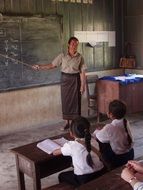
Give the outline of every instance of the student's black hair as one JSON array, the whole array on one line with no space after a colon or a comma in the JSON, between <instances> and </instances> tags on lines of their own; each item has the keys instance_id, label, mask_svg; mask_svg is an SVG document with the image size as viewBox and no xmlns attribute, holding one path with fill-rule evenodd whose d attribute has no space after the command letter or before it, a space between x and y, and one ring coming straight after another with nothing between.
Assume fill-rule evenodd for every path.
<instances>
[{"instance_id":1,"label":"student's black hair","mask_svg":"<svg viewBox=\"0 0 143 190\"><path fill-rule=\"evenodd\" d=\"M76 37L70 37L68 41L68 44L70 44L72 40L79 41Z\"/></svg>"},{"instance_id":2,"label":"student's black hair","mask_svg":"<svg viewBox=\"0 0 143 190\"><path fill-rule=\"evenodd\" d=\"M123 117L123 121L125 129L125 130L127 134L129 145L133 144L132 143L132 139L130 135L129 134L127 127L127 120L124 118L126 114L126 106L122 101L118 100L114 100L110 102L109 105L109 113L113 113L112 114L115 119L122 119Z\"/></svg>"},{"instance_id":3,"label":"student's black hair","mask_svg":"<svg viewBox=\"0 0 143 190\"><path fill-rule=\"evenodd\" d=\"M126 106L122 101L118 100L114 100L110 102L109 105L109 113L113 113L111 114L115 117L113 118L120 119L124 118L124 117L126 114Z\"/></svg>"},{"instance_id":4,"label":"student's black hair","mask_svg":"<svg viewBox=\"0 0 143 190\"><path fill-rule=\"evenodd\" d=\"M124 122L125 131L126 131L128 139L129 146L131 146L132 142L132 139L130 135L129 134L127 127L127 121L124 117L123 123Z\"/></svg>"},{"instance_id":5,"label":"student's black hair","mask_svg":"<svg viewBox=\"0 0 143 190\"><path fill-rule=\"evenodd\" d=\"M87 164L91 167L93 167L94 164L92 159L91 156L90 151L91 153L91 142L90 144L91 139L90 128L90 124L88 120L86 118L82 117L79 117L73 120L72 121L70 127L70 129L73 135L74 135L78 138L85 138L85 143L86 149L88 152L87 159L86 157Z\"/></svg>"}]
</instances>

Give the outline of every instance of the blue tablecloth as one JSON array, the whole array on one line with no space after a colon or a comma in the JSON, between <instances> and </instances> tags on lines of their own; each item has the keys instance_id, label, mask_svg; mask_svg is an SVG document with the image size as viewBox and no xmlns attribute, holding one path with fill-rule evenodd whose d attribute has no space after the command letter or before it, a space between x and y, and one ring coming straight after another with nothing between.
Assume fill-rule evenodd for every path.
<instances>
[{"instance_id":1,"label":"blue tablecloth","mask_svg":"<svg viewBox=\"0 0 143 190\"><path fill-rule=\"evenodd\" d=\"M143 82L143 75L131 74L125 74L127 75L119 76L105 76L99 79L101 80L105 80L116 81L123 85L125 85L135 83Z\"/></svg>"}]
</instances>

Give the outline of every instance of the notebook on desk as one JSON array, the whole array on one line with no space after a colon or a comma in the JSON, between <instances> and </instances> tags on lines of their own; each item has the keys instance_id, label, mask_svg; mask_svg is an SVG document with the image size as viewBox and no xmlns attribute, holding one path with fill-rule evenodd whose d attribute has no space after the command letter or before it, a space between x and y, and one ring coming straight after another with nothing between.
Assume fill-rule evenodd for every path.
<instances>
[{"instance_id":1,"label":"notebook on desk","mask_svg":"<svg viewBox=\"0 0 143 190\"><path fill-rule=\"evenodd\" d=\"M69 141L63 137L60 138L52 140L53 139L46 139L38 143L37 146L39 148L45 152L49 154L52 154L53 151L60 148L67 142Z\"/></svg>"}]
</instances>

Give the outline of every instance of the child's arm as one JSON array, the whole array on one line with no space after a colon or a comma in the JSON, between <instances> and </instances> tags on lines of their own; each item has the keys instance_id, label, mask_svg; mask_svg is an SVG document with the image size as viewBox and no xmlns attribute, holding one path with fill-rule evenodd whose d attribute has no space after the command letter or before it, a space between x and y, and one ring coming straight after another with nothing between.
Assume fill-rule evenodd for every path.
<instances>
[{"instance_id":1,"label":"child's arm","mask_svg":"<svg viewBox=\"0 0 143 190\"><path fill-rule=\"evenodd\" d=\"M57 149L53 151L53 155L61 155L62 154L61 149L60 147L59 149Z\"/></svg>"},{"instance_id":2,"label":"child's arm","mask_svg":"<svg viewBox=\"0 0 143 190\"><path fill-rule=\"evenodd\" d=\"M102 128L106 125L102 123L97 123L95 126L95 131L91 134L93 138L97 139L96 138L96 134L99 130L104 129Z\"/></svg>"},{"instance_id":3,"label":"child's arm","mask_svg":"<svg viewBox=\"0 0 143 190\"><path fill-rule=\"evenodd\" d=\"M96 129L92 135L95 139L97 139L103 143L109 142L109 137L108 132L109 130L107 129L111 126L108 124L106 125L101 129L99 130L100 129Z\"/></svg>"},{"instance_id":4,"label":"child's arm","mask_svg":"<svg viewBox=\"0 0 143 190\"><path fill-rule=\"evenodd\" d=\"M60 155L67 156L71 156L71 147L69 145L70 140L68 143L66 143L60 148L53 151L53 155Z\"/></svg>"},{"instance_id":5,"label":"child's arm","mask_svg":"<svg viewBox=\"0 0 143 190\"><path fill-rule=\"evenodd\" d=\"M103 127L107 124L103 123L97 123L95 126L95 128L99 130L103 129Z\"/></svg>"}]
</instances>

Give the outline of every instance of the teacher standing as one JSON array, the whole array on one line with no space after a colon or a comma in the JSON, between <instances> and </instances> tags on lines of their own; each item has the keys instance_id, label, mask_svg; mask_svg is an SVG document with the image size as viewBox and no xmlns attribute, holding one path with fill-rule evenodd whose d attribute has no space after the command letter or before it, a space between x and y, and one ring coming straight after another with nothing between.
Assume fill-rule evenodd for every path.
<instances>
[{"instance_id":1,"label":"teacher standing","mask_svg":"<svg viewBox=\"0 0 143 190\"><path fill-rule=\"evenodd\" d=\"M77 38L75 37L71 37L68 42L68 50L66 54L62 53L57 56L52 62L52 63L44 65L34 65L31 67L35 70L47 70L52 69L56 67L61 67L61 95L62 107L63 119L67 121L65 126L64 129L68 129L71 121L81 115L81 95L84 93L85 89L85 74L86 66L84 62L84 58L82 56L77 50L79 42Z\"/></svg>"}]
</instances>

